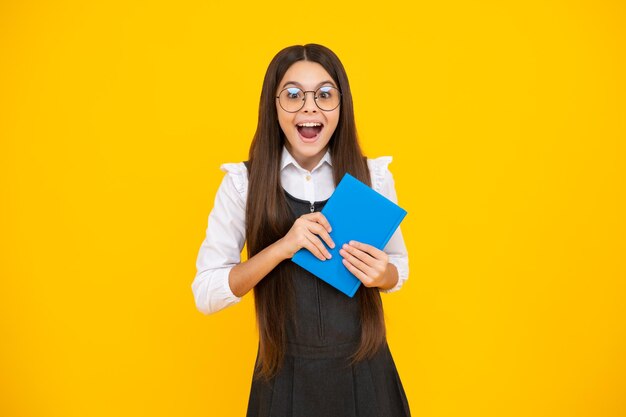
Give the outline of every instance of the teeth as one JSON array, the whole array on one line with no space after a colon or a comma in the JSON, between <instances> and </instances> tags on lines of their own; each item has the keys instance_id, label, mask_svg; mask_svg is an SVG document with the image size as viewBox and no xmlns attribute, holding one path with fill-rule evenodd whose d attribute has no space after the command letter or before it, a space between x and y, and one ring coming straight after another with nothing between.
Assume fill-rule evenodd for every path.
<instances>
[{"instance_id":1,"label":"teeth","mask_svg":"<svg viewBox=\"0 0 626 417\"><path fill-rule=\"evenodd\" d=\"M308 122L304 123L299 123L298 126L305 127L309 127L322 126L322 124L317 122Z\"/></svg>"}]
</instances>

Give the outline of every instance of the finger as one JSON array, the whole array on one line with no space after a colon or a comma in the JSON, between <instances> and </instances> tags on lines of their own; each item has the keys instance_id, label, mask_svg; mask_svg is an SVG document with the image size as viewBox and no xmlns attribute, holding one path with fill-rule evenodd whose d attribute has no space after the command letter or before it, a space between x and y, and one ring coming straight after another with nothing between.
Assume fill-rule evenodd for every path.
<instances>
[{"instance_id":1,"label":"finger","mask_svg":"<svg viewBox=\"0 0 626 417\"><path fill-rule=\"evenodd\" d=\"M330 224L324 215L320 212L316 212L308 215L314 221L322 225L327 231L329 234L332 230L331 226Z\"/></svg>"},{"instance_id":2,"label":"finger","mask_svg":"<svg viewBox=\"0 0 626 417\"><path fill-rule=\"evenodd\" d=\"M310 234L308 237L316 246L322 253L326 258L330 259L332 256L317 235L313 234L314 233L309 232Z\"/></svg>"},{"instance_id":3,"label":"finger","mask_svg":"<svg viewBox=\"0 0 626 417\"><path fill-rule=\"evenodd\" d=\"M357 268L365 274L371 277L376 276L376 271L371 267L353 255L345 249L340 249L340 253L349 263ZM366 256L372 259L369 255L363 253L363 256Z\"/></svg>"},{"instance_id":4,"label":"finger","mask_svg":"<svg viewBox=\"0 0 626 417\"><path fill-rule=\"evenodd\" d=\"M305 241L302 245L302 247L306 249L310 252L317 258L321 260L325 260L326 259L324 256L311 240L305 234Z\"/></svg>"},{"instance_id":5,"label":"finger","mask_svg":"<svg viewBox=\"0 0 626 417\"><path fill-rule=\"evenodd\" d=\"M348 244L343 244L342 250L357 258L369 266L373 267L376 263L380 261L367 253L360 250L355 247Z\"/></svg>"},{"instance_id":6,"label":"finger","mask_svg":"<svg viewBox=\"0 0 626 417\"><path fill-rule=\"evenodd\" d=\"M335 246L334 242L326 230L323 226L317 223L310 222L309 224L310 226L309 231L318 235L322 237L322 238L330 248L334 248Z\"/></svg>"},{"instance_id":7,"label":"finger","mask_svg":"<svg viewBox=\"0 0 626 417\"><path fill-rule=\"evenodd\" d=\"M348 243L352 246L378 259L383 259L385 252L371 245L364 243L352 240Z\"/></svg>"},{"instance_id":8,"label":"finger","mask_svg":"<svg viewBox=\"0 0 626 417\"><path fill-rule=\"evenodd\" d=\"M330 254L324 246L320 239L312 233L308 232L309 233L305 233L308 243L306 246L308 250L312 252L318 258L323 261L330 258L331 256Z\"/></svg>"},{"instance_id":9,"label":"finger","mask_svg":"<svg viewBox=\"0 0 626 417\"><path fill-rule=\"evenodd\" d=\"M353 265L347 260L343 258L343 264L355 277L361 281L364 285L369 287L371 284L371 279L365 274L360 270Z\"/></svg>"}]
</instances>

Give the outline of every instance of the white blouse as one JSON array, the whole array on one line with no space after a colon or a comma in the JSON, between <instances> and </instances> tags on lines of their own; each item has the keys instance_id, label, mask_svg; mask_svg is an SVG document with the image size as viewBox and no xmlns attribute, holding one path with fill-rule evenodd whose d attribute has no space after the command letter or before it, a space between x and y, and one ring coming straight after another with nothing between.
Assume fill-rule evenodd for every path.
<instances>
[{"instance_id":1,"label":"white blouse","mask_svg":"<svg viewBox=\"0 0 626 417\"><path fill-rule=\"evenodd\" d=\"M245 212L247 196L248 178L247 168L243 162L221 164L220 169L226 173L216 193L214 206L209 215L205 238L201 245L196 262L197 273L191 286L198 310L205 314L211 314L239 302L241 298L234 295L229 285L229 271L241 261L241 254L245 241ZM333 179L331 158L329 150L313 170L309 171L301 167L283 145L280 178L283 188L294 197L312 202L325 200L331 196L335 187ZM372 188L397 204L397 198L393 177L387 166L393 160L389 155L367 160L372 180ZM387 293L397 291L408 278L408 254L399 226L383 250L389 255L389 262L396 266L398 273L398 282L392 289L380 291Z\"/></svg>"}]
</instances>

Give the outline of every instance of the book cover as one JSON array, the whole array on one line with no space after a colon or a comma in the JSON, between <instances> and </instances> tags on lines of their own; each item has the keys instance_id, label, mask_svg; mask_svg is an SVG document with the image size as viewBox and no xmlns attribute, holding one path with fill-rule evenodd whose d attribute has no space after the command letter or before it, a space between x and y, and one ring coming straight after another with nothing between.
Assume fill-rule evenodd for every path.
<instances>
[{"instance_id":1,"label":"book cover","mask_svg":"<svg viewBox=\"0 0 626 417\"><path fill-rule=\"evenodd\" d=\"M332 249L321 240L333 257L324 261L315 257L309 250L302 248L292 257L292 261L352 298L361 283L342 263L343 258L339 252L343 244L353 240L368 244L382 250L386 245L408 212L396 204L351 175L346 173L325 205L321 212L326 217L332 228L330 235L336 247Z\"/></svg>"}]
</instances>

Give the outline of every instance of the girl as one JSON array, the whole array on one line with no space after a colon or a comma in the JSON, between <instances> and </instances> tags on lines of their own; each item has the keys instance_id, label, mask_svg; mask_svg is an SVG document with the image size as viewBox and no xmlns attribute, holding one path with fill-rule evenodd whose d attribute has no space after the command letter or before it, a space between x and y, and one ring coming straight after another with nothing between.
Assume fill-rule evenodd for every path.
<instances>
[{"instance_id":1,"label":"girl","mask_svg":"<svg viewBox=\"0 0 626 417\"><path fill-rule=\"evenodd\" d=\"M333 228L320 211L345 173L349 173L397 203L393 179L388 169L391 157L365 158L358 143L348 78L338 57L326 47L315 44L288 46L274 57L266 72L261 93L258 126L249 151L249 161L221 165L225 173L208 220L207 234L197 257L197 273L192 286L197 308L205 314L213 313L238 302L253 288L259 338L259 344L247 410L247 417L410 416L408 402L387 343L380 291L391 292L399 289L408 276L408 257L400 229L396 231L383 251L361 242L333 242L329 234ZM331 257L324 244L332 248L339 243L343 263L362 283L354 297L350 298L289 260L297 251L304 248L323 261ZM240 254L247 239L248 260L241 263Z\"/></svg>"}]
</instances>

